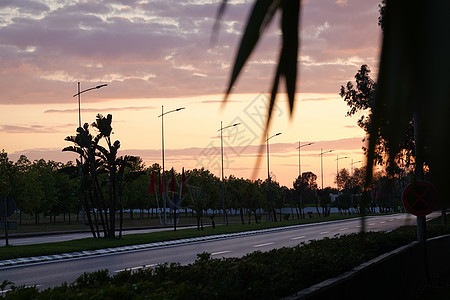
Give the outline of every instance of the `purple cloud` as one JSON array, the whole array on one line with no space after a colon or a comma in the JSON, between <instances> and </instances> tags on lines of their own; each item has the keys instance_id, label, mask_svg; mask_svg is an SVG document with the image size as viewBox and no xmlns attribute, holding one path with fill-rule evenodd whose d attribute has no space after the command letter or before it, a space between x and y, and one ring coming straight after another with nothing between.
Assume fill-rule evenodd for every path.
<instances>
[{"instance_id":1,"label":"purple cloud","mask_svg":"<svg viewBox=\"0 0 450 300\"><path fill-rule=\"evenodd\" d=\"M59 3L50 6L37 1L9 1L0 3L0 12L8 16L0 25L0 87L2 91L1 104L40 103L60 103L73 92L75 83L79 81L88 86L108 82L110 88L95 95L90 95L89 100L189 96L223 93L230 72L230 68L251 3L247 2L230 3L224 16L215 46L210 44L210 40L218 3L174 1L98 1ZM349 1L344 5L332 2L310 1L302 4L301 50L299 92L338 92L340 85L352 79L360 64L365 63L375 67L377 62L379 34L377 5L379 1ZM270 87L280 44L279 22L276 18L267 31L238 82L234 92L256 93L267 91Z\"/></svg>"}]
</instances>

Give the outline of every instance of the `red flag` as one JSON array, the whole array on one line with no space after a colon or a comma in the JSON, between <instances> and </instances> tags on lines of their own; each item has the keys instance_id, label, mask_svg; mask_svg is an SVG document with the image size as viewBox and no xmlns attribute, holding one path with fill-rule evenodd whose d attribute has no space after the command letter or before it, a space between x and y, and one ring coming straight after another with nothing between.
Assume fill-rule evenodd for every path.
<instances>
[{"instance_id":1,"label":"red flag","mask_svg":"<svg viewBox=\"0 0 450 300\"><path fill-rule=\"evenodd\" d=\"M184 170L184 166L182 170L181 183L181 195L184 195L186 192L186 178Z\"/></svg>"},{"instance_id":2,"label":"red flag","mask_svg":"<svg viewBox=\"0 0 450 300\"><path fill-rule=\"evenodd\" d=\"M172 167L171 172L171 184L170 189L172 193L174 193L176 188L176 182L175 177L174 170Z\"/></svg>"},{"instance_id":3,"label":"red flag","mask_svg":"<svg viewBox=\"0 0 450 300\"><path fill-rule=\"evenodd\" d=\"M159 172L158 176L159 174L159 194L163 194L163 189L164 191L163 186L163 177Z\"/></svg>"},{"instance_id":4,"label":"red flag","mask_svg":"<svg viewBox=\"0 0 450 300\"><path fill-rule=\"evenodd\" d=\"M155 186L156 180L154 172L152 170L150 181L149 190L148 188L148 193L149 195L154 193L155 191Z\"/></svg>"}]
</instances>

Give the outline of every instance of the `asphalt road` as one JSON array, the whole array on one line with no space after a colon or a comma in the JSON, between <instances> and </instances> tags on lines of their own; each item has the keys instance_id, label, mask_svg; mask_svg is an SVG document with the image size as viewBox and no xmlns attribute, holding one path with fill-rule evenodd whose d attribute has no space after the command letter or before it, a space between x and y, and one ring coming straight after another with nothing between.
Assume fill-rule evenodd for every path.
<instances>
[{"instance_id":1,"label":"asphalt road","mask_svg":"<svg viewBox=\"0 0 450 300\"><path fill-rule=\"evenodd\" d=\"M84 272L91 272L103 269L108 269L112 275L125 269L152 268L158 264L176 262L183 264L188 264L194 262L198 253L209 252L214 257L240 257L255 250L265 251L286 246L294 246L302 242L317 239L356 232L360 231L360 219L351 219L335 222L328 222L309 225L295 229L261 234L199 242L156 248L78 258L13 266L0 268L0 282L6 279L14 282L16 286L21 285L30 286L35 285L42 289L59 285L65 282L72 282ZM416 224L416 218L408 214L398 214L385 216L367 217L366 226L366 231L389 231L406 224L411 225Z\"/></svg>"}]
</instances>

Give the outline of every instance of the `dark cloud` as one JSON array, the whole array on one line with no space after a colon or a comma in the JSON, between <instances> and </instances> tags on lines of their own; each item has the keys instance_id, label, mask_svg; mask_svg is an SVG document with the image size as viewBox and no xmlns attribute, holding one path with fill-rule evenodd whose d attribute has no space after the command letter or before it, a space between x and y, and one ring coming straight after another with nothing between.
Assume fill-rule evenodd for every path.
<instances>
[{"instance_id":1,"label":"dark cloud","mask_svg":"<svg viewBox=\"0 0 450 300\"><path fill-rule=\"evenodd\" d=\"M352 151L356 149L360 149L363 144L362 138L351 138L323 141L316 141L313 145L303 148L302 155L316 157L320 152L320 148L335 150L328 155L334 155L339 151ZM205 153L209 153L209 155L220 155L220 148L214 147L205 152L205 148L195 147L189 148L173 149L165 149L166 158L172 161L201 161L205 159ZM10 158L18 157L23 154L33 160L43 158L47 160L52 159L58 161L65 162L64 157L68 157L61 153L61 149L51 148L38 148L34 149L27 149L19 152L11 153ZM161 157L161 149L121 149L119 155L134 155L142 157L147 164L160 161ZM292 152L296 152L297 143L271 143L270 148L271 156L288 157L292 157ZM233 148L244 148L242 149L232 149L229 147L224 147L225 153L240 153L238 156L253 158L259 154L259 145L244 146L246 147L237 146ZM73 123L68 125L73 127ZM235 156L237 154L229 154ZM252 167L248 167L250 170Z\"/></svg>"},{"instance_id":2,"label":"dark cloud","mask_svg":"<svg viewBox=\"0 0 450 300\"><path fill-rule=\"evenodd\" d=\"M20 134L25 133L23 134L34 133L46 133L65 132L69 127L70 129L74 128L75 124L69 124L54 126L41 125L37 124L23 125L10 125L0 124L0 133Z\"/></svg>"},{"instance_id":3,"label":"dark cloud","mask_svg":"<svg viewBox=\"0 0 450 300\"><path fill-rule=\"evenodd\" d=\"M118 1L78 1L65 4L59 1L54 8L37 1L8 1L0 3L0 11L11 12L7 20L0 24L0 86L2 94L1 104L37 103L58 103L69 97L77 80L89 85L108 82L108 89L89 97L88 101L134 98L191 96L222 93L228 80L231 66L245 21L252 5L251 1L229 3L218 33L212 31L219 2L185 1ZM299 92L338 92L340 85L352 79L360 64L365 63L375 67L380 30L377 25L377 1L367 1L349 0L345 6L333 2L309 1L302 4L301 49ZM275 70L280 45L279 20L277 16L264 35L234 89L234 93L256 93L269 90ZM211 34L218 35L216 44L210 45Z\"/></svg>"},{"instance_id":4,"label":"dark cloud","mask_svg":"<svg viewBox=\"0 0 450 300\"><path fill-rule=\"evenodd\" d=\"M38 14L44 12L46 12L50 10L49 6L38 1L26 0L17 1L15 0L2 0L0 3L0 10L10 9L11 10L16 10L16 9L21 13L25 13Z\"/></svg>"},{"instance_id":5,"label":"dark cloud","mask_svg":"<svg viewBox=\"0 0 450 300\"><path fill-rule=\"evenodd\" d=\"M115 111L134 111L147 110L156 109L156 107L154 106L145 106L141 107L128 107L108 108L89 108L81 109L81 112L91 112L96 113L100 111L112 112ZM44 113L78 113L78 109L51 109L49 110L45 110Z\"/></svg>"}]
</instances>

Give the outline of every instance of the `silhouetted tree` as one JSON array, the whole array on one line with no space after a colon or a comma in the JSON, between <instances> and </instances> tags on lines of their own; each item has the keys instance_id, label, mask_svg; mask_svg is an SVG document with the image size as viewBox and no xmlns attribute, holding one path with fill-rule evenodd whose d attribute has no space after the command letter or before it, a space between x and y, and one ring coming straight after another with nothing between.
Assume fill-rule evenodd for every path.
<instances>
[{"instance_id":1,"label":"silhouetted tree","mask_svg":"<svg viewBox=\"0 0 450 300\"><path fill-rule=\"evenodd\" d=\"M111 142L112 126L112 115L108 114L106 117L98 113L95 122L91 125L99 132L95 137L89 133L89 127L87 123L77 129L77 136L66 136L66 141L74 142L75 146L66 147L62 151L72 151L81 155L85 162L82 166L81 161L77 160L77 164L79 168L82 184L83 198L83 202L86 208L89 224L94 237L99 237L100 233L97 224L97 215L99 216L105 237L114 238L116 226L115 223L115 216L118 205L120 213L120 228L119 237L121 237L123 218L123 177L125 169L132 162L136 159L131 156L118 157L117 153L120 146L120 141ZM107 176L108 196L109 200L107 204L101 184L101 174L106 172ZM107 148L98 144L103 138L106 142ZM90 218L91 208L95 223ZM86 199L91 199L92 208ZM94 224L96 229L96 234L94 228Z\"/></svg>"},{"instance_id":2,"label":"silhouetted tree","mask_svg":"<svg viewBox=\"0 0 450 300\"><path fill-rule=\"evenodd\" d=\"M305 203L316 203L317 197L316 193L317 191L317 185L316 181L318 176L311 172L305 172L300 176L293 182L293 186L299 195L298 200L298 206L300 210L300 214L302 215L302 218L305 218L302 208L304 207Z\"/></svg>"},{"instance_id":3,"label":"silhouetted tree","mask_svg":"<svg viewBox=\"0 0 450 300\"><path fill-rule=\"evenodd\" d=\"M355 76L356 85L349 81L345 87L341 85L340 95L350 108L347 113L347 116L352 116L356 114L362 114L357 121L358 126L362 128L368 135L375 103L376 87L376 83L370 76L370 70L368 66L363 64ZM412 118L401 142L398 146L398 152L394 159L388 160L389 146L386 140L387 132L389 125L382 123L379 128L377 142L375 149L375 156L376 162L380 165L385 165L390 173L397 174L401 172L402 168L408 168L411 164L413 160L414 150L414 126ZM363 151L367 154L368 147L363 146Z\"/></svg>"}]
</instances>

